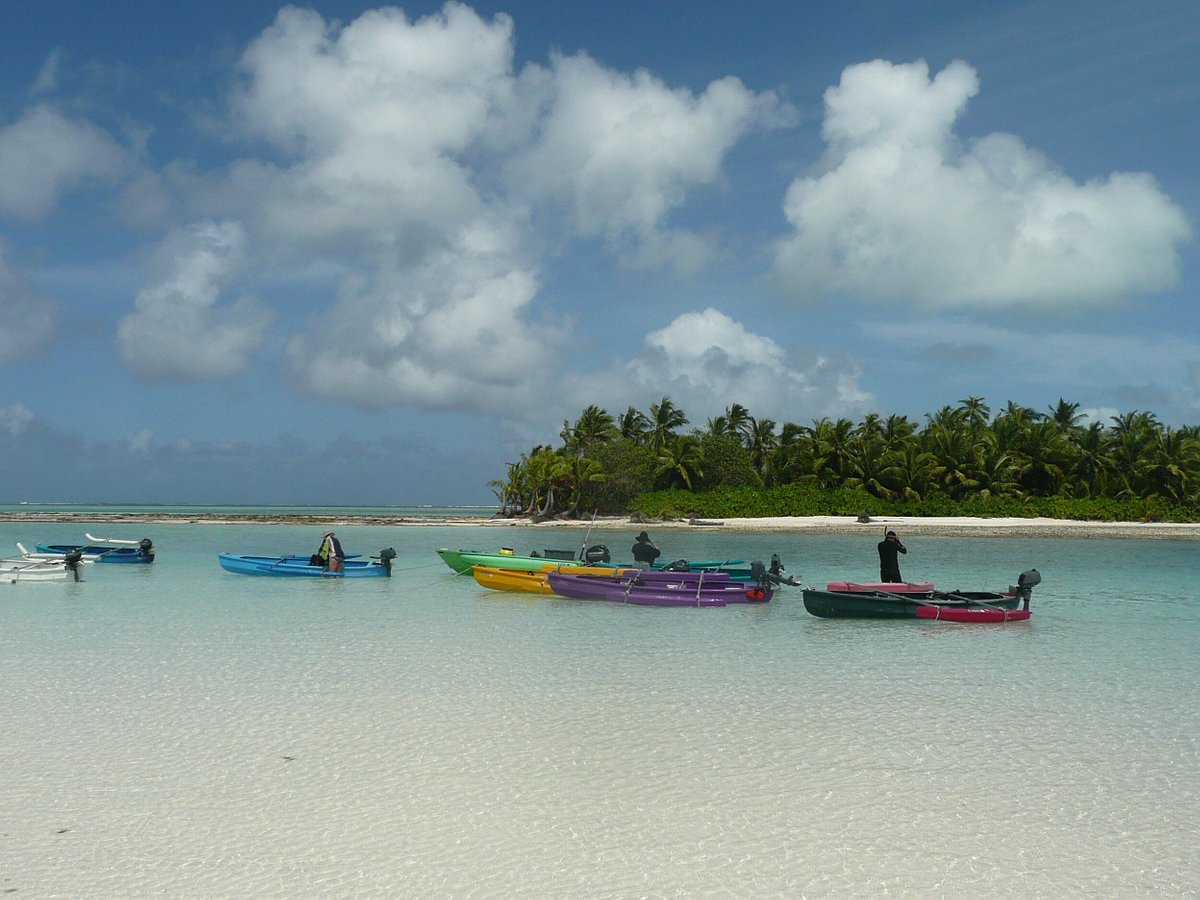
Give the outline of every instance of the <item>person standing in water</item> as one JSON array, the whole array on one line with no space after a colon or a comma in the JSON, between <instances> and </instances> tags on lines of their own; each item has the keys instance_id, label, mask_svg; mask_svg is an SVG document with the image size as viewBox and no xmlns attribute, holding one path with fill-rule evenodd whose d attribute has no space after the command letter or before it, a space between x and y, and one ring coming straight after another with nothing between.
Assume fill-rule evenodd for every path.
<instances>
[{"instance_id":1,"label":"person standing in water","mask_svg":"<svg viewBox=\"0 0 1200 900\"><path fill-rule=\"evenodd\" d=\"M881 581L887 583L902 583L898 560L898 555L907 553L906 547L902 544L894 531L888 530L883 541L879 542L877 547L880 560L880 573Z\"/></svg>"},{"instance_id":2,"label":"person standing in water","mask_svg":"<svg viewBox=\"0 0 1200 900\"><path fill-rule=\"evenodd\" d=\"M642 530L637 536L631 551L635 562L643 568L649 568L660 555L661 551L653 541L651 541L647 532Z\"/></svg>"},{"instance_id":3,"label":"person standing in water","mask_svg":"<svg viewBox=\"0 0 1200 900\"><path fill-rule=\"evenodd\" d=\"M332 530L325 533L318 555L327 570L332 573L341 573L343 569L345 554L339 541Z\"/></svg>"}]
</instances>

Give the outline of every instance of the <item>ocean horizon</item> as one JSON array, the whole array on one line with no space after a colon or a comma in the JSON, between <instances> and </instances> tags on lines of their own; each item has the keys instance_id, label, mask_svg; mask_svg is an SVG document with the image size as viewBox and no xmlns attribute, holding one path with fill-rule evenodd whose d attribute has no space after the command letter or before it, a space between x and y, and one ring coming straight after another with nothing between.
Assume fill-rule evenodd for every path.
<instances>
[{"instance_id":1,"label":"ocean horizon","mask_svg":"<svg viewBox=\"0 0 1200 900\"><path fill-rule=\"evenodd\" d=\"M439 547L494 550L502 539L488 526L338 526L347 552L397 551L392 579L265 579L222 572L217 553L313 553L323 529L307 524L88 524L0 520L0 545L83 542L83 533L154 542L158 557L151 566L88 565L82 583L0 585L0 750L6 763L0 778L0 889L22 896L644 897L649 896L1195 896L1200 816L1200 618L1193 542L1110 539L909 537L904 576L962 590L1006 588L1028 567L1041 571L1029 622L1003 625L821 620L806 614L798 590L781 588L770 604L709 609L646 608L489 591L450 571L435 554ZM699 528L657 536L667 558L781 558L806 584L875 578L874 536L707 532ZM603 543L621 560L638 530L595 528L511 527L501 541L519 552Z\"/></svg>"}]
</instances>

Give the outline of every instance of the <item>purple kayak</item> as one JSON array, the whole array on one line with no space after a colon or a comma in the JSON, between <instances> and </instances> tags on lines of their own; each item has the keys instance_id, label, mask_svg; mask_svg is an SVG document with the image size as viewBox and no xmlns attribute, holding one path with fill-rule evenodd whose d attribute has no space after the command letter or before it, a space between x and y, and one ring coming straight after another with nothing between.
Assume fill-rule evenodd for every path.
<instances>
[{"instance_id":1,"label":"purple kayak","mask_svg":"<svg viewBox=\"0 0 1200 900\"><path fill-rule=\"evenodd\" d=\"M647 572L632 578L624 577L562 574L551 572L546 577L555 594L573 599L600 600L638 605L669 606L724 606L731 603L759 603L769 601L773 595L772 588L749 583L716 578L671 580L659 578L646 578ZM685 576L693 573L670 573Z\"/></svg>"}]
</instances>

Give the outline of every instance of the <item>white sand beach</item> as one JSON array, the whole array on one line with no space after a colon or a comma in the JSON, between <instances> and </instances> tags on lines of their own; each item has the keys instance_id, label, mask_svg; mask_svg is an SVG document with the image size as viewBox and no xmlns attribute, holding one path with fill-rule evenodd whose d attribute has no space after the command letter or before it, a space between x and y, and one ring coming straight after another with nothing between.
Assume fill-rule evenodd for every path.
<instances>
[{"instance_id":1,"label":"white sand beach","mask_svg":"<svg viewBox=\"0 0 1200 900\"><path fill-rule=\"evenodd\" d=\"M42 510L36 512L0 511L0 521L67 522L102 524L279 524L340 526L365 525L407 527L438 526L568 528L592 527L598 529L708 529L716 531L786 532L854 535L879 533L888 528L903 536L961 536L1038 538L1109 538L1159 540L1200 540L1200 523L1075 521L1044 518L998 518L881 516L862 521L850 516L794 516L712 519L661 519L633 516L535 520L527 518L429 516L336 513L287 515L256 513L239 514L123 512L105 514Z\"/></svg>"}]
</instances>

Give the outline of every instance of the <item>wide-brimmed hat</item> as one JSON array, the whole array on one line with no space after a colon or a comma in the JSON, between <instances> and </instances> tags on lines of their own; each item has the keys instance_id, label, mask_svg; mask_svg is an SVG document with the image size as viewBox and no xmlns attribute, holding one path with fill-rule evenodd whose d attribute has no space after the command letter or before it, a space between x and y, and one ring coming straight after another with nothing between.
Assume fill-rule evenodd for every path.
<instances>
[{"instance_id":1,"label":"wide-brimmed hat","mask_svg":"<svg viewBox=\"0 0 1200 900\"><path fill-rule=\"evenodd\" d=\"M324 535L326 537L333 536L335 532L331 531L327 531Z\"/></svg>"},{"instance_id":2,"label":"wide-brimmed hat","mask_svg":"<svg viewBox=\"0 0 1200 900\"><path fill-rule=\"evenodd\" d=\"M646 531L642 531L637 535L636 540L643 541L649 541L649 536Z\"/></svg>"}]
</instances>

